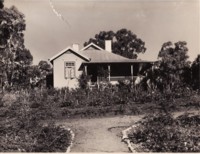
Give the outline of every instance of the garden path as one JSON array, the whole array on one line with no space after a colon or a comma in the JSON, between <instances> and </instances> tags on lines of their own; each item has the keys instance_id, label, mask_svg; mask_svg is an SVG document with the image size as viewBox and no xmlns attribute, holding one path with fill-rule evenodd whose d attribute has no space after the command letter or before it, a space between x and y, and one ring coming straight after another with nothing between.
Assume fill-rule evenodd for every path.
<instances>
[{"instance_id":1,"label":"garden path","mask_svg":"<svg viewBox=\"0 0 200 154\"><path fill-rule=\"evenodd\" d=\"M60 121L59 122L58 124L61 124L71 128L74 133L75 133L75 137L71 151L72 152L129 152L127 145L125 143L121 142L121 131L132 125L134 122L142 118L142 116L116 116L114 117L109 117L91 118L68 119Z\"/></svg>"},{"instance_id":2,"label":"garden path","mask_svg":"<svg viewBox=\"0 0 200 154\"><path fill-rule=\"evenodd\" d=\"M141 119L145 115L128 116L124 115L124 116L120 115L122 116L107 117L91 118L76 118L72 119L60 120L57 123L65 126L71 128L74 133L75 133L75 137L71 151L72 152L116 152L120 153L125 152L129 152L127 145L121 141L122 134L121 133L122 131L130 126L135 122ZM174 117L176 117L184 113L183 111L179 112L175 112L173 113ZM189 113L197 113L200 111L196 110L190 110Z\"/></svg>"}]
</instances>

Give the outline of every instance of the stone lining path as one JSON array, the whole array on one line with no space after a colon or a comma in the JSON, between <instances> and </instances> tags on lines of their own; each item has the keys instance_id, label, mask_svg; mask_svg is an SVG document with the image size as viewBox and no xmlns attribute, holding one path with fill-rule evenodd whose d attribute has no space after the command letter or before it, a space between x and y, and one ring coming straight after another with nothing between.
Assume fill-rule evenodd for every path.
<instances>
[{"instance_id":1,"label":"stone lining path","mask_svg":"<svg viewBox=\"0 0 200 154\"><path fill-rule=\"evenodd\" d=\"M121 142L122 130L123 130L130 126L136 121L142 118L142 116L116 116L114 117L107 117L87 119L86 118L82 119L69 119L60 121L58 124L61 124L71 128L74 133L75 133L75 137L71 151L72 152L129 152L127 145L123 142Z\"/></svg>"}]
</instances>

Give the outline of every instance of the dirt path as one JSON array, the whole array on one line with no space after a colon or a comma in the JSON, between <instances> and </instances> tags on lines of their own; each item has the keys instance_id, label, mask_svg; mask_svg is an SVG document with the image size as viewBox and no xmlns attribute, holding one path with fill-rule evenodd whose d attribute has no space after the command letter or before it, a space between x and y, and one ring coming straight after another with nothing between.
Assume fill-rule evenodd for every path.
<instances>
[{"instance_id":1,"label":"dirt path","mask_svg":"<svg viewBox=\"0 0 200 154\"><path fill-rule=\"evenodd\" d=\"M122 131L130 126L135 122L141 119L144 115L139 115L135 116L122 116L108 117L104 117L88 119L84 118L72 119L63 120L56 123L59 124L64 125L72 129L72 130L75 134L75 138L73 144L73 148L72 146L71 152L129 152L129 151L126 144L122 142L121 141ZM173 114L176 118L179 115L185 113L183 112L176 112ZM190 113L194 113L199 111L190 111Z\"/></svg>"},{"instance_id":2,"label":"dirt path","mask_svg":"<svg viewBox=\"0 0 200 154\"><path fill-rule=\"evenodd\" d=\"M88 119L73 119L63 120L58 123L66 126L71 128L74 133L75 133L75 137L73 146L71 150L71 152L129 152L129 151L126 144L122 142L121 141L121 131L125 129L130 126L136 121L143 117L141 116L116 116L114 117L107 117Z\"/></svg>"}]
</instances>

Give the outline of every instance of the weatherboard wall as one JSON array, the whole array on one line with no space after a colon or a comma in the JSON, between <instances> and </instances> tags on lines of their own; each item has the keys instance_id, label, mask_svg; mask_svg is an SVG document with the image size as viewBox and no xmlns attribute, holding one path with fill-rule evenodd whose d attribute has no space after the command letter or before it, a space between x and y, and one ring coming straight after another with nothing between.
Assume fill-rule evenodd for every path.
<instances>
[{"instance_id":1,"label":"weatherboard wall","mask_svg":"<svg viewBox=\"0 0 200 154\"><path fill-rule=\"evenodd\" d=\"M54 87L56 88L60 88L65 87L74 88L78 87L78 79L79 77L82 73L83 72L78 70L80 66L84 60L78 56L74 54L69 51L66 52L60 56L56 58L53 62L53 67L54 67L53 71L54 79ZM65 62L75 62L75 77L73 78L66 78L65 71Z\"/></svg>"}]
</instances>

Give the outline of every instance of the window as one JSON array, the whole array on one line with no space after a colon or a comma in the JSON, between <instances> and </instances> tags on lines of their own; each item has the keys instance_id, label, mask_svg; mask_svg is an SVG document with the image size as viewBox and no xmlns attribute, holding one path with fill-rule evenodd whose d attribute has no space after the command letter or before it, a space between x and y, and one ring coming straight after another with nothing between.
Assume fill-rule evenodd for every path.
<instances>
[{"instance_id":1,"label":"window","mask_svg":"<svg viewBox=\"0 0 200 154\"><path fill-rule=\"evenodd\" d=\"M65 62L65 66L68 67L75 66L75 63L73 62Z\"/></svg>"},{"instance_id":2,"label":"window","mask_svg":"<svg viewBox=\"0 0 200 154\"><path fill-rule=\"evenodd\" d=\"M65 62L65 78L67 79L71 79L75 78L75 62Z\"/></svg>"}]
</instances>

